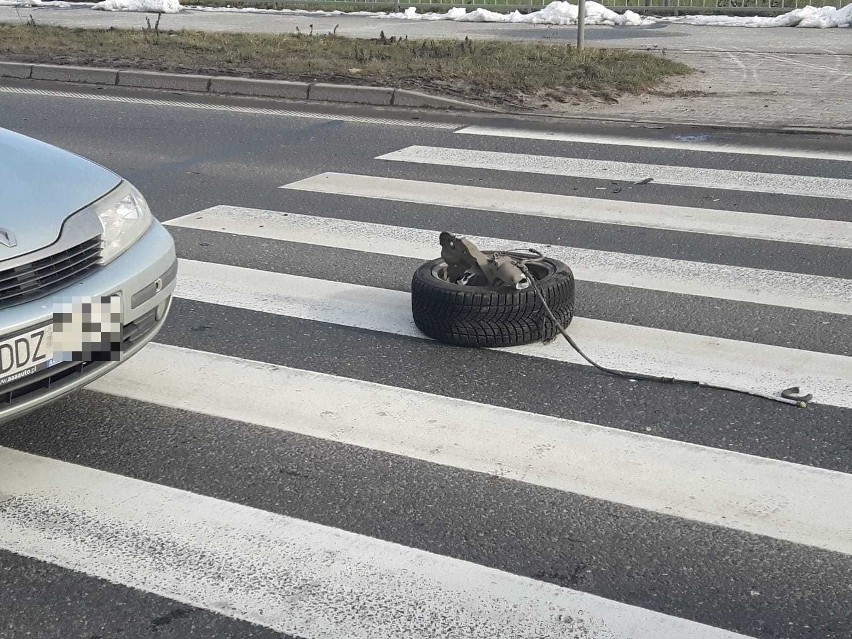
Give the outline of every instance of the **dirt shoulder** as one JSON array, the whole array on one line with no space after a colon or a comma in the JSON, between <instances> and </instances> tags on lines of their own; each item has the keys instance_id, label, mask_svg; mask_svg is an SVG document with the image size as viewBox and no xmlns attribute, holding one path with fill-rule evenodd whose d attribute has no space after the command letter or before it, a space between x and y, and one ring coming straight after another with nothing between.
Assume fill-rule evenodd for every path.
<instances>
[{"instance_id":1,"label":"dirt shoulder","mask_svg":"<svg viewBox=\"0 0 852 639\"><path fill-rule=\"evenodd\" d=\"M582 113L602 117L737 126L777 128L802 127L851 130L850 109L852 102L852 56L828 51L820 54L806 53L770 53L738 51L734 52L668 52L668 57L686 63L697 71L693 74L675 78L663 89L639 95L622 95L617 103L587 102L581 106L566 104L551 105L549 112L571 114Z\"/></svg>"},{"instance_id":2,"label":"dirt shoulder","mask_svg":"<svg viewBox=\"0 0 852 639\"><path fill-rule=\"evenodd\" d=\"M665 88L670 79L691 73L689 66L657 55L613 49L588 49L581 52L566 44L553 44L460 40L413 40L384 37L380 32L374 40L345 38L331 33L263 34L157 30L152 16L150 29L72 29L34 24L0 25L0 56L1 60L123 68L288 80L323 81L413 89L466 100L521 109L541 109L543 104L567 104L590 100L613 102L625 95L640 95Z\"/></svg>"}]
</instances>

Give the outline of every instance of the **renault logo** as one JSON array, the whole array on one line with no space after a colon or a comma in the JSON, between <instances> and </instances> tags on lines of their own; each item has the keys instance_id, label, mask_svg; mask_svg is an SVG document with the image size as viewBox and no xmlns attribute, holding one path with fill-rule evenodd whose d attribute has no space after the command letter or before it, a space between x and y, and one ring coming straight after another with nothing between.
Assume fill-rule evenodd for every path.
<instances>
[{"instance_id":1,"label":"renault logo","mask_svg":"<svg viewBox=\"0 0 852 639\"><path fill-rule=\"evenodd\" d=\"M14 247L18 244L15 235L9 230L0 228L0 245L3 245L7 247Z\"/></svg>"}]
</instances>

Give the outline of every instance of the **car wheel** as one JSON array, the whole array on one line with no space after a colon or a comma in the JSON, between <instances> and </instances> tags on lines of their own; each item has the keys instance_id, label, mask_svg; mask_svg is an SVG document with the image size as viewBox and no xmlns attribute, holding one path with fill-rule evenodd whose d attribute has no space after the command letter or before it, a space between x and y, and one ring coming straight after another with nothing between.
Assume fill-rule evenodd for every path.
<instances>
[{"instance_id":1,"label":"car wheel","mask_svg":"<svg viewBox=\"0 0 852 639\"><path fill-rule=\"evenodd\" d=\"M476 347L510 346L550 340L557 335L558 329L546 313L532 285L522 290L511 288L496 289L489 287L457 284L446 280L447 264L441 258L424 263L415 271L412 283L412 308L415 324L426 335L442 342L456 345ZM545 300L555 316L564 327L573 319L575 291L574 278L569 266L548 257L527 262L527 266ZM529 256L517 255L522 259Z\"/></svg>"}]
</instances>

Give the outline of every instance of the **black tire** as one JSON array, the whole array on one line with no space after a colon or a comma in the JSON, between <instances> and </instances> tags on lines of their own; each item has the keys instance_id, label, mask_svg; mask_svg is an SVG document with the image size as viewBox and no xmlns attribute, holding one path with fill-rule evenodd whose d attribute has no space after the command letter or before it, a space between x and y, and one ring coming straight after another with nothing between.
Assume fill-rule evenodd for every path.
<instances>
[{"instance_id":1,"label":"black tire","mask_svg":"<svg viewBox=\"0 0 852 639\"><path fill-rule=\"evenodd\" d=\"M423 264L414 273L412 284L412 310L415 323L423 333L441 342L462 346L479 347L510 346L552 340L558 333L558 329L547 315L532 286L522 290L510 288L499 290L483 287L461 285L449 282L435 274L447 266L441 258ZM544 298L555 316L564 327L573 319L575 292L574 276L568 266L556 260L545 258L528 265Z\"/></svg>"}]
</instances>

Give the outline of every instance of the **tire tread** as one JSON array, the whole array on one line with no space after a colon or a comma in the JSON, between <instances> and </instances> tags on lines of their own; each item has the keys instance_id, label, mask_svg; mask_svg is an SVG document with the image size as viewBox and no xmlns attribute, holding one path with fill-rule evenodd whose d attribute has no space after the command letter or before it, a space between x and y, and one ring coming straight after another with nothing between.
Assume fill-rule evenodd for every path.
<instances>
[{"instance_id":1,"label":"tire tread","mask_svg":"<svg viewBox=\"0 0 852 639\"><path fill-rule=\"evenodd\" d=\"M550 320L532 287L518 291L498 291L466 290L462 287L435 278L431 269L442 260L434 260L424 264L415 271L412 282L412 310L415 323L422 332L439 341L455 345L477 347L510 346L551 340L559 333L556 325ZM570 324L574 314L575 281L570 268L561 262L547 258L554 271L536 282L552 311L563 326Z\"/></svg>"}]
</instances>

